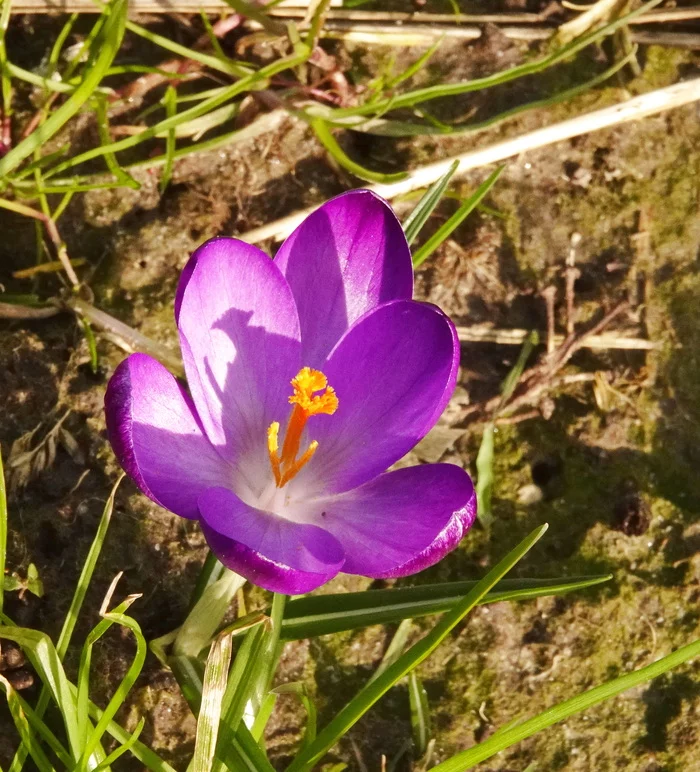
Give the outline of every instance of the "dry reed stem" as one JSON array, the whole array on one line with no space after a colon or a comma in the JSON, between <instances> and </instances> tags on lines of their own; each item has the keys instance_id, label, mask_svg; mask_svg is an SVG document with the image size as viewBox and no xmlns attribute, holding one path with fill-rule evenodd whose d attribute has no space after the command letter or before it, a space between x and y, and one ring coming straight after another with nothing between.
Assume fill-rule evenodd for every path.
<instances>
[{"instance_id":1,"label":"dry reed stem","mask_svg":"<svg viewBox=\"0 0 700 772\"><path fill-rule=\"evenodd\" d=\"M469 171L503 161L525 153L576 137L647 117L700 100L700 77L661 89L655 90L610 107L588 113L509 139L414 169L402 180L394 183L369 185L369 189L388 200L427 187L445 175L457 160L458 166L454 176L461 176ZM307 217L318 207L313 206L242 234L240 238L250 243L258 243L267 239L279 240L286 237Z\"/></svg>"}]
</instances>

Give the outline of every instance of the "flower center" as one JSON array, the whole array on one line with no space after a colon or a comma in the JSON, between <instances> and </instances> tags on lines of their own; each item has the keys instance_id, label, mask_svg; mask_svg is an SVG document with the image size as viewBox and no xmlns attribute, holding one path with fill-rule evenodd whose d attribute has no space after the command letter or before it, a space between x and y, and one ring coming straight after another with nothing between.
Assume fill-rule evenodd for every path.
<instances>
[{"instance_id":1,"label":"flower center","mask_svg":"<svg viewBox=\"0 0 700 772\"><path fill-rule=\"evenodd\" d=\"M280 424L276 421L271 424L267 433L269 457L277 488L283 488L312 458L318 446L318 441L312 441L303 453L299 456L301 437L307 421L311 416L322 414L332 415L338 407L338 398L333 387L329 386L326 376L320 371L305 367L290 381L294 392L289 398L289 402L294 405L287 426L281 453L279 453L279 434Z\"/></svg>"}]
</instances>

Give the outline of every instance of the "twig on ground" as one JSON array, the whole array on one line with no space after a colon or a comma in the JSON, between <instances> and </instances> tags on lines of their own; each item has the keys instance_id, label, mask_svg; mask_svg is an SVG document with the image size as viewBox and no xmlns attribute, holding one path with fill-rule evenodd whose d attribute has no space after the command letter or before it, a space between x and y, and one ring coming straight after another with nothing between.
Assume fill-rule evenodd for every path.
<instances>
[{"instance_id":1,"label":"twig on ground","mask_svg":"<svg viewBox=\"0 0 700 772\"><path fill-rule=\"evenodd\" d=\"M503 345L521 346L530 334L529 330L517 328L507 329L486 327L478 326L457 326L457 332L460 341L470 343L489 343ZM605 333L598 335L587 335L581 347L596 350L630 350L649 351L658 349L662 346L657 342L637 337L633 337L616 333ZM565 341L565 336L556 333L553 337L555 346L559 346ZM546 338L546 333L540 333L541 338Z\"/></svg>"},{"instance_id":2,"label":"twig on ground","mask_svg":"<svg viewBox=\"0 0 700 772\"><path fill-rule=\"evenodd\" d=\"M512 415L521 408L536 405L544 394L568 383L588 381L594 379L594 374L580 374L573 380L568 376L562 376L566 380L556 377L558 373L577 351L585 347L588 336L599 335L618 316L629 309L629 304L626 300L619 303L588 330L579 335L568 335L559 347L545 357L543 361L527 370L514 390L510 399L504 404L500 394L484 402L469 406L463 412L462 419L471 423L485 420L498 409L499 417Z\"/></svg>"},{"instance_id":3,"label":"twig on ground","mask_svg":"<svg viewBox=\"0 0 700 772\"><path fill-rule=\"evenodd\" d=\"M547 330L546 340L547 352L549 354L553 353L555 349L555 312L556 290L556 286L549 286L543 290L540 294L544 298L546 306Z\"/></svg>"},{"instance_id":4,"label":"twig on ground","mask_svg":"<svg viewBox=\"0 0 700 772\"><path fill-rule=\"evenodd\" d=\"M16 213L42 222L47 234L53 245L56 251L57 256L63 267L68 278L74 287L80 286L80 282L70 260L64 243L61 238L56 225L53 219L42 212L17 202L0 199L0 207Z\"/></svg>"}]
</instances>

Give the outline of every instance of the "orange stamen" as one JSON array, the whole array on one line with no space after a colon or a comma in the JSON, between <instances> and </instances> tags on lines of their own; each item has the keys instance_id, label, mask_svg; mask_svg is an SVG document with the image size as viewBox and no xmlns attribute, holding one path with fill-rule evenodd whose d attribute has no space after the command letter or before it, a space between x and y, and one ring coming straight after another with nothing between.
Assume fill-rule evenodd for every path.
<instances>
[{"instance_id":1,"label":"orange stamen","mask_svg":"<svg viewBox=\"0 0 700 772\"><path fill-rule=\"evenodd\" d=\"M302 435L307 422L311 416L322 414L332 415L338 407L338 398L333 388L329 386L326 376L320 371L305 367L290 381L294 391L288 401L294 405L286 429L281 455L279 453L279 422L273 422L268 429L268 452L277 487L281 488L295 476L312 458L318 446L314 440L298 459Z\"/></svg>"}]
</instances>

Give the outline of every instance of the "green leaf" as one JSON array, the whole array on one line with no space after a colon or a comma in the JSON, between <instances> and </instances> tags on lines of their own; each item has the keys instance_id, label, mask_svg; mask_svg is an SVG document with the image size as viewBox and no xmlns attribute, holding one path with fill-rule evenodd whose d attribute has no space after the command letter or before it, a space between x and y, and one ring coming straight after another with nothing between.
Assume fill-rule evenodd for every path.
<instances>
[{"instance_id":1,"label":"green leaf","mask_svg":"<svg viewBox=\"0 0 700 772\"><path fill-rule=\"evenodd\" d=\"M563 702L524 722L498 732L487 740L468 750L462 752L433 768L434 772L460 772L471 769L477 764L493 756L497 753L561 721L661 675L700 655L700 639L643 668L610 681Z\"/></svg>"},{"instance_id":2,"label":"green leaf","mask_svg":"<svg viewBox=\"0 0 700 772\"><path fill-rule=\"evenodd\" d=\"M287 772L299 772L310 768L320 761L327 751L396 683L430 655L453 629L474 607L524 556L547 530L546 524L536 529L502 560L463 598L449 611L442 618L426 636L420 640L376 679L370 682L358 692L328 725L321 731L313 742L299 753L288 768Z\"/></svg>"},{"instance_id":3,"label":"green leaf","mask_svg":"<svg viewBox=\"0 0 700 772\"><path fill-rule=\"evenodd\" d=\"M413 263L416 268L423 263L452 233L466 218L490 191L505 167L500 166L481 184L473 194L464 201L458 209L413 255Z\"/></svg>"},{"instance_id":4,"label":"green leaf","mask_svg":"<svg viewBox=\"0 0 700 772\"><path fill-rule=\"evenodd\" d=\"M232 634L228 632L219 635L214 641L208 657L204 677L200 710L198 716L194 756L190 770L194 772L211 772L214 760L223 700L227 682L232 650Z\"/></svg>"},{"instance_id":5,"label":"green leaf","mask_svg":"<svg viewBox=\"0 0 700 772\"><path fill-rule=\"evenodd\" d=\"M6 154L0 161L0 179L6 177L66 124L92 95L110 66L121 44L125 27L127 7L127 0L115 0L109 7L109 15L104 21L104 26L96 40L84 69L84 76L80 84L66 101L51 114L38 128ZM101 16L97 24L103 24Z\"/></svg>"},{"instance_id":6,"label":"green leaf","mask_svg":"<svg viewBox=\"0 0 700 772\"><path fill-rule=\"evenodd\" d=\"M448 185L450 180L459 166L459 161L455 161L446 174L431 185L402 225L409 245L413 243L423 226L439 203Z\"/></svg>"},{"instance_id":7,"label":"green leaf","mask_svg":"<svg viewBox=\"0 0 700 772\"><path fill-rule=\"evenodd\" d=\"M406 178L407 172L391 173L386 174L370 170L357 163L348 157L334 138L327 124L321 118L308 118L310 124L320 142L337 163L343 168L363 180L383 184L393 183Z\"/></svg>"},{"instance_id":8,"label":"green leaf","mask_svg":"<svg viewBox=\"0 0 700 772\"><path fill-rule=\"evenodd\" d=\"M288 601L280 636L285 640L304 639L379 624L389 624L406 619L441 613L449 610L477 585L476 581L456 582L350 593L309 596ZM503 580L478 603L483 604L506 601L527 600L544 596L557 595L587 588L611 580L611 574L598 576L543 579L524 578Z\"/></svg>"}]
</instances>

